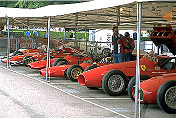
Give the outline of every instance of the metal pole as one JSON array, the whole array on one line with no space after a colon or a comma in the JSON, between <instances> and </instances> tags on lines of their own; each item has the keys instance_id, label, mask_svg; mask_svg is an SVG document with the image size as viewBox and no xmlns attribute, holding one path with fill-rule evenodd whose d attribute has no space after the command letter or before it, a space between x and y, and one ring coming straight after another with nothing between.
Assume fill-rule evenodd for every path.
<instances>
[{"instance_id":1,"label":"metal pole","mask_svg":"<svg viewBox=\"0 0 176 118\"><path fill-rule=\"evenodd\" d=\"M120 6L118 6L117 13L117 27L119 27L120 19Z\"/></svg>"},{"instance_id":2,"label":"metal pole","mask_svg":"<svg viewBox=\"0 0 176 118\"><path fill-rule=\"evenodd\" d=\"M48 72L50 72L50 67L49 69L50 64L50 60L49 62L50 58L50 54L49 51L50 45L49 47L50 43L49 45L50 39L50 17L49 15L48 22L48 41L47 54L47 59L46 72L46 82L48 82ZM50 81L50 75L49 77L49 83Z\"/></svg>"},{"instance_id":3,"label":"metal pole","mask_svg":"<svg viewBox=\"0 0 176 118\"><path fill-rule=\"evenodd\" d=\"M85 35L86 47L86 55L87 53L87 43L86 32L86 27L85 29Z\"/></svg>"},{"instance_id":4,"label":"metal pole","mask_svg":"<svg viewBox=\"0 0 176 118\"><path fill-rule=\"evenodd\" d=\"M64 41L65 41L66 29L66 27L64 27Z\"/></svg>"},{"instance_id":5,"label":"metal pole","mask_svg":"<svg viewBox=\"0 0 176 118\"><path fill-rule=\"evenodd\" d=\"M76 13L75 20L75 39L74 44L75 42L74 46L78 47L78 43L76 33L77 33L77 29L78 19L78 13Z\"/></svg>"},{"instance_id":6,"label":"metal pole","mask_svg":"<svg viewBox=\"0 0 176 118\"><path fill-rule=\"evenodd\" d=\"M10 66L9 53L10 55L10 42L9 29L9 17L7 17L7 21L8 33L8 40L7 53L7 68L11 67Z\"/></svg>"},{"instance_id":7,"label":"metal pole","mask_svg":"<svg viewBox=\"0 0 176 118\"><path fill-rule=\"evenodd\" d=\"M135 111L134 118L138 118L136 117L140 118L140 108L139 108L138 115L137 117L138 103L138 96L139 98L140 99L139 95L140 97L140 92L138 91L140 86L139 87L140 81L140 48L141 32L141 26L142 10L142 4L143 3L139 2L137 4L137 22L138 20L137 27L137 56L136 71L136 80L135 95ZM140 100L139 101L139 105L140 107Z\"/></svg>"}]
</instances>

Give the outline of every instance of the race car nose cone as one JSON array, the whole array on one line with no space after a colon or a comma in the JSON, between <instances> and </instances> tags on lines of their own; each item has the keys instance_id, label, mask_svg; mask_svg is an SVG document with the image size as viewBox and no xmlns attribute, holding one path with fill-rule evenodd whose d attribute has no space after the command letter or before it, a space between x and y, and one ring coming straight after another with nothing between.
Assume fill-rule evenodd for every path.
<instances>
[{"instance_id":1,"label":"race car nose cone","mask_svg":"<svg viewBox=\"0 0 176 118\"><path fill-rule=\"evenodd\" d=\"M78 83L83 86L85 86L85 77L84 76L80 74L78 77Z\"/></svg>"},{"instance_id":2,"label":"race car nose cone","mask_svg":"<svg viewBox=\"0 0 176 118\"><path fill-rule=\"evenodd\" d=\"M46 76L46 70L39 70L39 75L42 76Z\"/></svg>"}]
</instances>

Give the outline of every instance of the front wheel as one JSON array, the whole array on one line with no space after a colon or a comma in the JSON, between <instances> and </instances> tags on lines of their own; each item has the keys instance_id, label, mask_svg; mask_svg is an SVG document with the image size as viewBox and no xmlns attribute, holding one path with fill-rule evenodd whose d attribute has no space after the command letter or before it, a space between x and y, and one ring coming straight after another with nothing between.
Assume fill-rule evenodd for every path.
<instances>
[{"instance_id":1,"label":"front wheel","mask_svg":"<svg viewBox=\"0 0 176 118\"><path fill-rule=\"evenodd\" d=\"M157 95L157 103L159 107L163 110L168 113L175 114L176 112L176 80L171 80L169 81L168 81L163 84L162 84L158 90Z\"/></svg>"},{"instance_id":2,"label":"front wheel","mask_svg":"<svg viewBox=\"0 0 176 118\"><path fill-rule=\"evenodd\" d=\"M112 71L108 71L104 76L102 80L102 85L103 91L107 94L111 96L119 95L123 93L121 92L124 92L127 86L127 79L126 75L122 72L118 70L110 70Z\"/></svg>"},{"instance_id":3,"label":"front wheel","mask_svg":"<svg viewBox=\"0 0 176 118\"><path fill-rule=\"evenodd\" d=\"M72 81L78 81L78 78L79 74L83 72L84 70L81 66L77 65L73 65L69 67L67 71L67 77Z\"/></svg>"},{"instance_id":4,"label":"front wheel","mask_svg":"<svg viewBox=\"0 0 176 118\"><path fill-rule=\"evenodd\" d=\"M29 63L35 62L34 58L31 56L27 56L23 58L23 65L27 66Z\"/></svg>"},{"instance_id":5,"label":"front wheel","mask_svg":"<svg viewBox=\"0 0 176 118\"><path fill-rule=\"evenodd\" d=\"M136 79L136 77L133 77L128 84L128 94L132 101L135 101L134 95L135 93L134 94L135 89ZM147 76L140 76L141 81L147 80L148 79L152 77Z\"/></svg>"}]
</instances>

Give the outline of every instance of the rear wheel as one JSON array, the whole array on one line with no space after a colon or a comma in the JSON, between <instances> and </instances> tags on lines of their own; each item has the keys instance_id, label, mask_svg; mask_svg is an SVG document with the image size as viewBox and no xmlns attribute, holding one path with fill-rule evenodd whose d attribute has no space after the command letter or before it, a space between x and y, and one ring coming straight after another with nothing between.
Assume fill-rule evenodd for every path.
<instances>
[{"instance_id":1,"label":"rear wheel","mask_svg":"<svg viewBox=\"0 0 176 118\"><path fill-rule=\"evenodd\" d=\"M127 78L125 74L118 70L110 70L112 71L108 71L104 76L102 80L102 87L104 92L109 95L113 96L122 94L122 92L124 92L127 86Z\"/></svg>"},{"instance_id":2,"label":"rear wheel","mask_svg":"<svg viewBox=\"0 0 176 118\"><path fill-rule=\"evenodd\" d=\"M110 54L111 50L110 48L104 48L102 51L102 55L107 56Z\"/></svg>"},{"instance_id":3,"label":"rear wheel","mask_svg":"<svg viewBox=\"0 0 176 118\"><path fill-rule=\"evenodd\" d=\"M34 58L30 56L27 56L23 58L23 65L27 66L29 63L35 62Z\"/></svg>"},{"instance_id":4,"label":"rear wheel","mask_svg":"<svg viewBox=\"0 0 176 118\"><path fill-rule=\"evenodd\" d=\"M72 81L78 81L78 78L79 74L83 72L84 70L81 66L77 65L73 65L69 67L67 71L67 77Z\"/></svg>"},{"instance_id":5,"label":"rear wheel","mask_svg":"<svg viewBox=\"0 0 176 118\"><path fill-rule=\"evenodd\" d=\"M168 81L161 85L159 89L158 88L157 97L157 103L160 108L166 112L169 113L173 114L176 113L176 82L175 80L172 80Z\"/></svg>"}]
</instances>

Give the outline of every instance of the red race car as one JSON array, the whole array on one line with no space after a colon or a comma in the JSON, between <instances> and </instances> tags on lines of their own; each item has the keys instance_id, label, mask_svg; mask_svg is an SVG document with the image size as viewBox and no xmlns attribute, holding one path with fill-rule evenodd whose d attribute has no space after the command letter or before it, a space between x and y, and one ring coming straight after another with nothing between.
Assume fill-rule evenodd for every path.
<instances>
[{"instance_id":1,"label":"red race car","mask_svg":"<svg viewBox=\"0 0 176 118\"><path fill-rule=\"evenodd\" d=\"M109 95L120 95L126 88L129 80L136 75L136 61L131 61L129 62L119 63L102 66L80 74L78 77L78 81L80 85L89 87L89 88L93 87L93 88L97 87L98 88L102 87L105 93L106 93ZM151 77L160 75L164 73L171 73L176 72L176 68L171 69L169 70L165 70L167 69L161 67L166 66L164 63L164 61L169 59L171 58L162 58L159 56L157 57L148 58L144 57L140 59L140 69L142 78L146 79L151 78Z\"/></svg>"},{"instance_id":2,"label":"red race car","mask_svg":"<svg viewBox=\"0 0 176 118\"><path fill-rule=\"evenodd\" d=\"M145 81L141 82L140 87L140 98L142 103L152 104L156 104L157 103L159 107L165 111L165 112L170 113L176 113L176 73L172 73L168 74L164 74L160 76L154 77ZM129 89L130 93L129 95L132 100L134 100L134 96L135 86L131 86L133 87ZM132 85L132 81L130 81L131 83ZM176 66L175 64L174 66Z\"/></svg>"},{"instance_id":3,"label":"red race car","mask_svg":"<svg viewBox=\"0 0 176 118\"><path fill-rule=\"evenodd\" d=\"M43 59L43 60L46 59L47 54L45 53L33 52L35 53L30 53L23 55L21 55L10 57L10 63L13 64L22 64L26 66L28 65L26 64L28 64L35 61ZM56 58L67 56L65 54L56 52L51 52L50 56L53 57L58 57ZM5 63L7 62L7 59L5 59L3 60L1 61Z\"/></svg>"},{"instance_id":4,"label":"red race car","mask_svg":"<svg viewBox=\"0 0 176 118\"><path fill-rule=\"evenodd\" d=\"M70 79L72 81L77 81L78 79L78 75L84 71L90 70L91 69L96 68L100 66L106 65L109 63L97 63L92 65L92 61L91 63L84 62L86 63L84 63L77 65L65 65L55 66L50 68L50 72L48 74L52 77L66 77ZM46 76L46 69L41 69L43 70L39 70L39 74L42 76Z\"/></svg>"},{"instance_id":5,"label":"red race car","mask_svg":"<svg viewBox=\"0 0 176 118\"><path fill-rule=\"evenodd\" d=\"M136 75L136 61L129 61L131 62L126 62L122 63L112 64L100 67L83 73L78 76L78 81L80 85L90 87L95 87L100 88L101 86L106 94L111 95L120 95L126 88L129 80ZM149 57L151 56L144 56L144 57L140 59L140 70L141 78L144 79L148 79L154 76L158 76L165 73L174 73L176 72L176 68L171 66L170 64L168 68L166 68L167 64L175 58L170 58L159 56ZM172 29L171 26L167 25L166 27L160 27L162 26L154 27L154 31L152 32L150 37L156 45L165 44L166 46L170 46L174 49L169 48L172 53L175 54L176 40L175 36L176 37L175 33Z\"/></svg>"},{"instance_id":6,"label":"red race car","mask_svg":"<svg viewBox=\"0 0 176 118\"><path fill-rule=\"evenodd\" d=\"M77 62L76 60L79 58L82 58L81 56L77 57L77 56L70 56L74 54L75 55L75 53L81 53L84 51L82 50L70 48L64 48L63 47L62 52L64 52L61 57L65 57L64 59L60 59L56 58L50 59L50 66L53 66L65 64L77 64ZM28 67L32 69L42 69L46 67L47 61L45 60L41 60L36 62L30 63L29 62ZM84 62L84 59L85 59L87 58L84 58L82 60L78 61L78 65L80 62L81 64L83 60ZM85 62L86 61L88 60L85 60ZM65 53L66 52L68 53ZM61 62L63 63L60 63Z\"/></svg>"},{"instance_id":7,"label":"red race car","mask_svg":"<svg viewBox=\"0 0 176 118\"><path fill-rule=\"evenodd\" d=\"M9 54L9 57L20 55L28 54L38 52L44 51L40 49L20 49L18 50L13 52ZM6 60L7 56L5 56L0 59L4 59L1 61L5 63L8 62Z\"/></svg>"}]
</instances>

